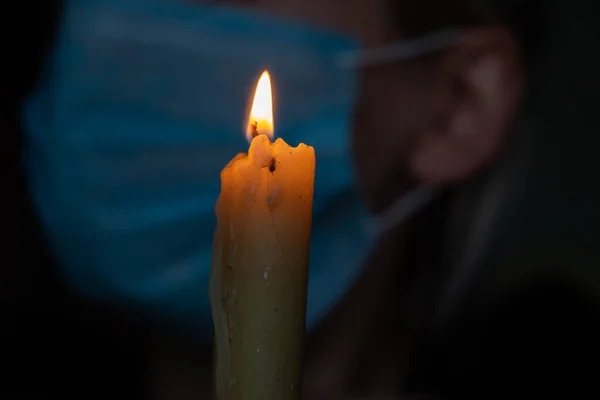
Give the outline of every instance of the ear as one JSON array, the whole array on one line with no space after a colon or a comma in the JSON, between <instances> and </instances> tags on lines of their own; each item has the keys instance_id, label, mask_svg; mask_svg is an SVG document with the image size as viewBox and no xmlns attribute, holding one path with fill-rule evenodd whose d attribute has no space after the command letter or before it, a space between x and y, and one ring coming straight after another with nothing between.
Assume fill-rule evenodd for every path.
<instances>
[{"instance_id":1,"label":"ear","mask_svg":"<svg viewBox=\"0 0 600 400\"><path fill-rule=\"evenodd\" d=\"M459 46L445 59L441 76L441 84L434 95L434 124L425 128L424 133L416 139L416 147L410 160L410 165L413 175L423 183L433 185L447 184L473 175L491 161L501 148L508 134L520 98L522 87L521 65L515 40L505 29L490 27L468 32Z\"/></svg>"}]
</instances>

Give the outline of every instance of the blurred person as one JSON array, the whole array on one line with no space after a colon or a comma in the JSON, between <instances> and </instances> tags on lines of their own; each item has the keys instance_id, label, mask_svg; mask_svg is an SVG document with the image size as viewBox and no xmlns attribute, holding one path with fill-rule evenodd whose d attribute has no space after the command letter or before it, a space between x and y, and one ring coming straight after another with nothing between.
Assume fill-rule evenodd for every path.
<instances>
[{"instance_id":1,"label":"blurred person","mask_svg":"<svg viewBox=\"0 0 600 400\"><path fill-rule=\"evenodd\" d=\"M238 6L244 13L239 26L228 25L230 44L234 45L247 21L263 13L270 17L250 26L248 33L263 27L284 28L273 20L282 16L357 39L362 45L354 66L360 77L352 146L358 181L366 204L379 221L379 241L359 276L357 266L370 247L366 235L348 231L361 225L354 204L319 226L351 189L351 180L342 158L325 164L328 175L317 176L315 224L324 231L336 229L330 237L351 237L340 247L353 249L349 254L335 247L328 263L320 241L313 241L309 306L309 334L305 383L306 398L394 398L412 392L447 398L543 395L569 389L571 393L594 389L585 363L597 358L597 304L581 287L581 282L543 273L502 290L488 283L497 271L482 268L478 251L495 223L496 200L510 191L502 179L504 169L521 161L506 143L521 144L529 133L522 125L546 80L543 58L548 32L541 23L561 2L507 1L345 1L343 13L335 1L260 1L216 2ZM159 205L175 208L170 193L181 200L188 181L161 166L181 165L205 173L220 169L238 143L224 150L225 135L211 142L196 143L194 127L211 127L204 121L180 131L141 113L159 109L162 103L129 108L131 118L99 101L99 92L114 101L117 95L130 94L153 82L155 59L143 52L129 53L126 46L106 49L142 70L134 80L133 68L120 75L101 48L98 34L111 35L113 46L124 35L115 19L105 18L88 25L95 35L85 36L85 25L72 27L93 57L93 65L80 65L67 46L61 55L79 69L58 76L79 83L82 90L56 95L54 123L63 129L50 150L39 127L44 95L52 97L52 90L40 91L30 109L29 128L38 135L35 149L53 175L32 176L36 200L55 252L74 286L95 298L139 306L149 312L210 329L202 278L209 266L199 245L210 247L211 219L203 219L217 193L201 198L205 187L183 200L202 198L202 207L182 207L175 217ZM315 128L331 129L331 141L310 143L319 148L345 150L345 119L352 112L346 72L339 72L337 85L326 86L332 70L318 70L328 91L307 87L307 92L330 104L327 124L314 116L327 113L303 108ZM143 154L137 165L181 185L169 189L159 185L166 198L150 200L123 188L140 177L140 169L133 176L127 159ZM137 43L149 46L180 34L171 24L170 36L143 36L152 30L138 29ZM195 78L212 89L186 98L186 104L205 100L204 94L210 92L216 105L229 104L198 74ZM455 41L427 50L427 38L436 33L457 32ZM162 98L185 120L190 114L207 112L201 107L175 110L177 102L167 90ZM224 129L227 107L206 118L222 133L236 130L234 126ZM281 75L282 88L303 72L288 72L268 55ZM207 66L225 66L213 45L211 58L200 58ZM150 19L155 2L148 2L146 14L136 6L125 11ZM194 164L216 148L223 153L201 165ZM306 47L320 48L316 40L330 37L307 35ZM256 60L249 59L237 82L247 78ZM283 123L293 140L301 138L283 115ZM291 34L277 38L291 41L289 54L300 49ZM188 380L211 382L207 367L204 376L191 374ZM183 382L180 375L165 396L171 398ZM229 82L216 81L228 96L236 87ZM102 92L117 80L121 92ZM128 97L119 106L135 104L141 99ZM156 134L152 124L179 142ZM309 96L297 91L296 106ZM200 53L206 57L209 44L201 43ZM396 51L376 53L399 44L400 54ZM85 9L78 9L80 21L86 21ZM70 196L58 196L58 188L66 189ZM230 20L218 13L211 21ZM176 73L190 78L185 67ZM66 65L58 61L55 67L59 72ZM340 225L345 220L354 221L350 227ZM81 95L91 88L97 95ZM187 395L199 396L202 387ZM183 60L173 57L172 67ZM204 64L188 64L195 70ZM74 111L79 113L72 128Z\"/></svg>"},{"instance_id":2,"label":"blurred person","mask_svg":"<svg viewBox=\"0 0 600 400\"><path fill-rule=\"evenodd\" d=\"M411 392L441 398L502 398L518 396L538 397L561 393L571 396L597 394L594 376L598 369L592 365L600 354L597 341L599 317L597 259L585 254L583 241L570 256L562 252L579 232L559 231L558 250L547 245L522 259L497 256L502 262L486 259L486 247L501 224L502 209L517 197L513 191L534 156L532 146L542 149L541 140L549 140L556 134L550 124L546 132L539 132L551 107L539 97L553 84L543 78L563 73L547 57L566 53L548 51L547 46L565 45L560 39L548 44L553 29L566 35L554 10L564 10L564 18L589 26L590 21L583 17L584 2L486 1L384 1L365 2L330 20L362 38L364 49L357 62L362 68L359 103L354 114L353 153L363 197L382 229L379 244L354 287L311 337L305 382L308 398L403 398ZM394 62L392 53L376 52L400 41L408 41L447 29L460 29L460 41L450 49L399 63ZM588 113L578 126L592 134L599 128ZM591 45L590 37L599 36L585 28L577 39ZM598 82L589 76L576 84L579 89ZM556 159L549 170L566 172ZM573 96L573 86L560 95ZM593 207L589 216L598 220Z\"/></svg>"},{"instance_id":3,"label":"blurred person","mask_svg":"<svg viewBox=\"0 0 600 400\"><path fill-rule=\"evenodd\" d=\"M401 398L412 392L440 398L504 398L508 396L585 395L598 394L594 382L599 315L597 258L583 257L583 240L575 254L561 253L579 233L563 229L554 249L546 245L532 255L490 261L483 255L505 209L517 196L511 190L534 157L532 146L542 149L541 141L551 141L554 126L545 124L552 106L540 99L563 71L557 65L567 61L564 50L548 51L575 43L585 61L597 66L597 60L586 60L585 49L596 35L584 13L589 3L518 1L383 1L345 1L343 13L336 2L298 2L270 1L240 2L266 12L296 18L358 37L364 52L355 59L362 72L353 133L353 154L363 198L382 226L379 244L352 289L309 336L305 397L310 398ZM461 37L452 48L423 55L429 34L458 29ZM393 47L402 43L413 43L412 53L423 56L395 63ZM581 90L598 82L590 76L559 93L567 98L573 96L574 86ZM592 134L598 127L588 113L578 126ZM575 20L583 26L576 40L572 31L561 26ZM549 170L565 172L565 165L555 160ZM552 36L555 31L572 38L572 42ZM559 122L573 124L565 114ZM547 59L556 56L556 65Z\"/></svg>"}]
</instances>

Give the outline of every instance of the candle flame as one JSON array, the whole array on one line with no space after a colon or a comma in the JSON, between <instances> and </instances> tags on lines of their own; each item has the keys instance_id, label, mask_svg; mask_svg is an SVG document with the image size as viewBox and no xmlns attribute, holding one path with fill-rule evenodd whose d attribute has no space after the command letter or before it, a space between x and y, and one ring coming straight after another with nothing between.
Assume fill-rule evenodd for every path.
<instances>
[{"instance_id":1,"label":"candle flame","mask_svg":"<svg viewBox=\"0 0 600 400\"><path fill-rule=\"evenodd\" d=\"M274 135L273 108L271 84L269 73L265 70L262 74L257 84L247 126L246 136L249 142L256 136L260 134L265 134L271 139Z\"/></svg>"}]
</instances>

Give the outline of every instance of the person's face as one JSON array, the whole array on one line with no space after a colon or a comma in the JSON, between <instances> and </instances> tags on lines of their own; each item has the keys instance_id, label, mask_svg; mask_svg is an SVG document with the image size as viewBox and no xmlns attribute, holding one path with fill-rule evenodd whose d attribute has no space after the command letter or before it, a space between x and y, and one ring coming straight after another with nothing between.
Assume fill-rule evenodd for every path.
<instances>
[{"instance_id":1,"label":"person's face","mask_svg":"<svg viewBox=\"0 0 600 400\"><path fill-rule=\"evenodd\" d=\"M359 98L352 137L352 146L358 181L367 205L374 211L382 210L412 185L424 184L437 185L450 184L474 174L489 162L499 149L513 114L520 87L516 49L510 35L498 28L484 28L466 32L463 43L450 51L401 63L394 63L373 67L360 71ZM368 50L401 40L401 27L395 26L390 4L401 0L302 0L221 0L221 2L303 22L353 36Z\"/></svg>"}]
</instances>

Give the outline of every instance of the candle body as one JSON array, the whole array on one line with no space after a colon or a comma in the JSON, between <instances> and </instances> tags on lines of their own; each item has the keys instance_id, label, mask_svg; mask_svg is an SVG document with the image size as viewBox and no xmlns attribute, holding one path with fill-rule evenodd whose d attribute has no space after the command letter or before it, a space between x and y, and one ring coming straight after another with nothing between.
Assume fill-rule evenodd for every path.
<instances>
[{"instance_id":1,"label":"candle body","mask_svg":"<svg viewBox=\"0 0 600 400\"><path fill-rule=\"evenodd\" d=\"M221 172L221 192L216 206L217 224L214 237L210 289L210 297L215 329L215 398L219 400L283 400L300 398L303 345L305 330L306 301L315 163L314 149L303 144L293 149L280 138L273 143L265 135L259 135L252 140L248 155L239 154Z\"/></svg>"}]
</instances>

